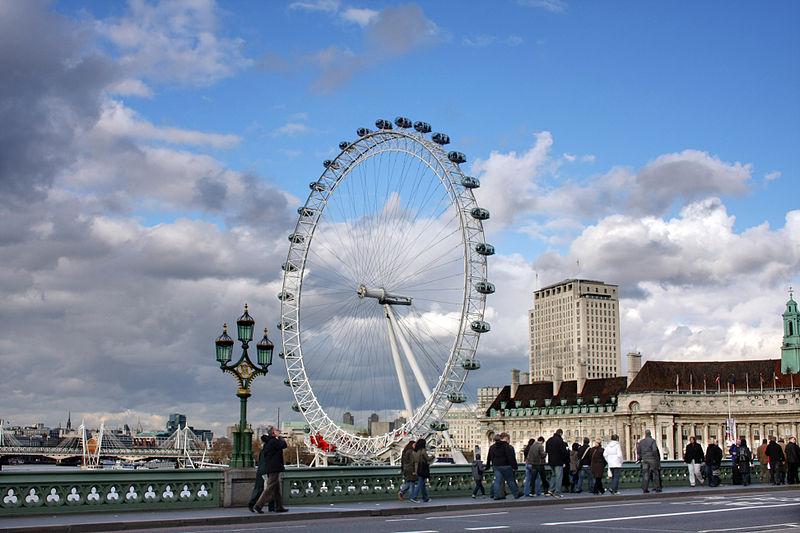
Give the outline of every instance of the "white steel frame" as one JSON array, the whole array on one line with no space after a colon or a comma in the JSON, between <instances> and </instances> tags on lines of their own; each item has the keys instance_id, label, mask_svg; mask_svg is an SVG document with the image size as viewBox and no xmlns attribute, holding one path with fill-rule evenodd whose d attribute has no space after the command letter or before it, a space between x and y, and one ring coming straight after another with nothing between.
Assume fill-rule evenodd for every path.
<instances>
[{"instance_id":1,"label":"white steel frame","mask_svg":"<svg viewBox=\"0 0 800 533\"><path fill-rule=\"evenodd\" d=\"M281 339L288 378L297 406L314 434L319 433L343 455L358 460L368 460L380 458L410 435L423 436L432 433L430 423L442 420L450 405L448 394L461 390L469 372L461 364L474 358L480 335L471 329L471 323L483 319L486 296L475 289L475 282L487 280L487 258L475 251L475 245L485 242L482 222L471 215L471 210L477 206L472 190L462 185L464 175L458 165L450 161L445 150L422 134L409 130L376 130L360 138L341 151L319 178L320 190L312 188L304 207L310 209L310 216L300 215L293 234L301 238L291 239L284 271L282 295L290 294L295 297L281 299ZM412 412L403 426L383 435L366 437L353 434L345 430L332 420L317 400L305 369L300 338L302 286L307 256L320 216L340 182L361 163L386 152L402 152L418 159L437 175L458 212L463 248L464 285L460 324L442 375L421 406ZM400 332L393 320L390 305L385 305L391 329Z\"/></svg>"}]
</instances>

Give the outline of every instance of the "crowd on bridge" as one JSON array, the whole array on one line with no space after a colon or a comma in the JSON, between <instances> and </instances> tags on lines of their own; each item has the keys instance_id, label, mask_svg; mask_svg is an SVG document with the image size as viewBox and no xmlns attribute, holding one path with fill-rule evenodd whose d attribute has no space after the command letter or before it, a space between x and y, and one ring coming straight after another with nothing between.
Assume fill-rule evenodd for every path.
<instances>
[{"instance_id":1,"label":"crowd on bridge","mask_svg":"<svg viewBox=\"0 0 800 533\"><path fill-rule=\"evenodd\" d=\"M509 493L513 498L547 496L563 498L563 492L580 493L587 491L593 494L618 494L624 458L618 435L611 435L608 441L584 439L571 445L563 440L563 430L559 429L546 440L543 436L530 439L522 451L525 473L523 488L518 487L517 473L521 466L507 432L496 434L487 454L485 465L477 453L472 464L472 476L475 482L472 497L487 496L483 482L486 469L491 468L494 475L488 496L497 500L506 498ZM693 487L699 484L714 487L721 484L720 470L726 454L732 462L732 484L749 485L753 480L753 470L757 464L759 481L776 485L799 483L800 451L796 437L764 439L754 452L743 437L723 450L714 438L709 438L705 448L692 435L682 455L687 466L689 484ZM407 444L402 456L401 466L404 482L398 494L399 499L404 500L410 492L409 502L429 501L426 486L430 473L431 458L427 453L425 439ZM662 493L661 452L649 429L643 438L636 443L634 461L641 466L641 489L643 493Z\"/></svg>"}]
</instances>

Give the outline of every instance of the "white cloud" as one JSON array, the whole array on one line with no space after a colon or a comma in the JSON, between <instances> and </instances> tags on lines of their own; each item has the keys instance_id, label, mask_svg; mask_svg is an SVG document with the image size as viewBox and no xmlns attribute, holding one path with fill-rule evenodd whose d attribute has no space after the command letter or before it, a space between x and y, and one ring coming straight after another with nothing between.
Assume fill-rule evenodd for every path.
<instances>
[{"instance_id":1,"label":"white cloud","mask_svg":"<svg viewBox=\"0 0 800 533\"><path fill-rule=\"evenodd\" d=\"M379 14L379 11L366 8L346 8L341 14L342 19L346 21L355 23L362 27L364 27L375 21Z\"/></svg>"},{"instance_id":2,"label":"white cloud","mask_svg":"<svg viewBox=\"0 0 800 533\"><path fill-rule=\"evenodd\" d=\"M314 131L306 124L298 122L288 122L273 131L273 137L284 136L292 137Z\"/></svg>"},{"instance_id":3,"label":"white cloud","mask_svg":"<svg viewBox=\"0 0 800 533\"><path fill-rule=\"evenodd\" d=\"M518 0L519 5L543 9L550 12L557 13L565 11L568 5L564 0Z\"/></svg>"},{"instance_id":4,"label":"white cloud","mask_svg":"<svg viewBox=\"0 0 800 533\"><path fill-rule=\"evenodd\" d=\"M104 105L99 121L95 127L100 133L125 138L130 138L148 141L161 141L174 144L193 145L205 145L217 148L229 148L239 143L240 139L237 135L212 133L171 127L158 127L147 121L140 118L136 112L117 101L109 100Z\"/></svg>"},{"instance_id":5,"label":"white cloud","mask_svg":"<svg viewBox=\"0 0 800 533\"><path fill-rule=\"evenodd\" d=\"M764 181L766 182L770 182L775 180L781 177L782 173L779 171L774 171L767 173L764 177Z\"/></svg>"},{"instance_id":6,"label":"white cloud","mask_svg":"<svg viewBox=\"0 0 800 533\"><path fill-rule=\"evenodd\" d=\"M96 21L96 30L120 51L119 62L127 72L161 82L173 82L192 85L208 85L220 79L228 77L253 63L242 54L243 43L241 39L221 37L217 34L217 6L212 0L197 0L193 2L161 2L156 4L138 0L130 2L128 13L122 18Z\"/></svg>"},{"instance_id":7,"label":"white cloud","mask_svg":"<svg viewBox=\"0 0 800 533\"><path fill-rule=\"evenodd\" d=\"M314 1L301 1L293 2L289 5L289 9L296 10L313 11L330 12L334 12L338 11L340 3L336 0L318 0Z\"/></svg>"},{"instance_id":8,"label":"white cloud","mask_svg":"<svg viewBox=\"0 0 800 533\"><path fill-rule=\"evenodd\" d=\"M146 98L152 98L154 93L150 87L140 80L136 79L128 78L115 83L109 87L108 92L111 94L122 96L136 96Z\"/></svg>"}]
</instances>

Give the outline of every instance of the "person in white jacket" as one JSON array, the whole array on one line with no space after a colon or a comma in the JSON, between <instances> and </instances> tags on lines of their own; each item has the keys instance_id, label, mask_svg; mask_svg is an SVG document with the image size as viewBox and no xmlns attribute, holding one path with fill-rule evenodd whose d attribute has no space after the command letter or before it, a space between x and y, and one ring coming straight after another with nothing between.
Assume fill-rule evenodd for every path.
<instances>
[{"instance_id":1,"label":"person in white jacket","mask_svg":"<svg viewBox=\"0 0 800 533\"><path fill-rule=\"evenodd\" d=\"M622 465L624 458L619 442L619 436L615 434L611 436L611 440L606 447L603 454L612 476L610 490L611 494L617 494L620 480Z\"/></svg>"}]
</instances>

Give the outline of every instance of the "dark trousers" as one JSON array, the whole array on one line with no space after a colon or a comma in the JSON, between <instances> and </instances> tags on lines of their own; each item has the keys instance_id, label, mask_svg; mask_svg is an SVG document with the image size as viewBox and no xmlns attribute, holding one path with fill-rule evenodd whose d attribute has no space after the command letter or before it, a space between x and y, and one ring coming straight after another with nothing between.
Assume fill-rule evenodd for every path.
<instances>
[{"instance_id":1,"label":"dark trousers","mask_svg":"<svg viewBox=\"0 0 800 533\"><path fill-rule=\"evenodd\" d=\"M254 487L251 493L250 499L248 503L249 506L254 506L258 500L259 497L263 491L264 487L264 483L263 474L257 473L255 482Z\"/></svg>"},{"instance_id":2,"label":"dark trousers","mask_svg":"<svg viewBox=\"0 0 800 533\"><path fill-rule=\"evenodd\" d=\"M278 472L266 474L266 485L257 502L255 507L263 507L263 505L269 501L274 502L274 506L276 510L284 508L282 500L281 487L281 473Z\"/></svg>"},{"instance_id":3,"label":"dark trousers","mask_svg":"<svg viewBox=\"0 0 800 533\"><path fill-rule=\"evenodd\" d=\"M602 475L598 477L592 477L593 482L592 485L592 493L596 494L600 494L604 493L604 489L602 481Z\"/></svg>"},{"instance_id":4,"label":"dark trousers","mask_svg":"<svg viewBox=\"0 0 800 533\"><path fill-rule=\"evenodd\" d=\"M475 481L475 485L474 489L472 493L473 496L477 496L478 492L482 493L481 494L481 495L485 495L485 489L483 485L483 481L484 480L481 479L477 480L473 480Z\"/></svg>"},{"instance_id":5,"label":"dark trousers","mask_svg":"<svg viewBox=\"0 0 800 533\"><path fill-rule=\"evenodd\" d=\"M660 469L654 464L650 462L644 461L641 463L642 473L642 487L643 491L649 491L649 483L652 475L654 483L654 488L660 490L661 486Z\"/></svg>"},{"instance_id":6,"label":"dark trousers","mask_svg":"<svg viewBox=\"0 0 800 533\"><path fill-rule=\"evenodd\" d=\"M787 463L787 484L796 484L799 482L798 477L798 463L793 463L789 462L791 463Z\"/></svg>"}]
</instances>

